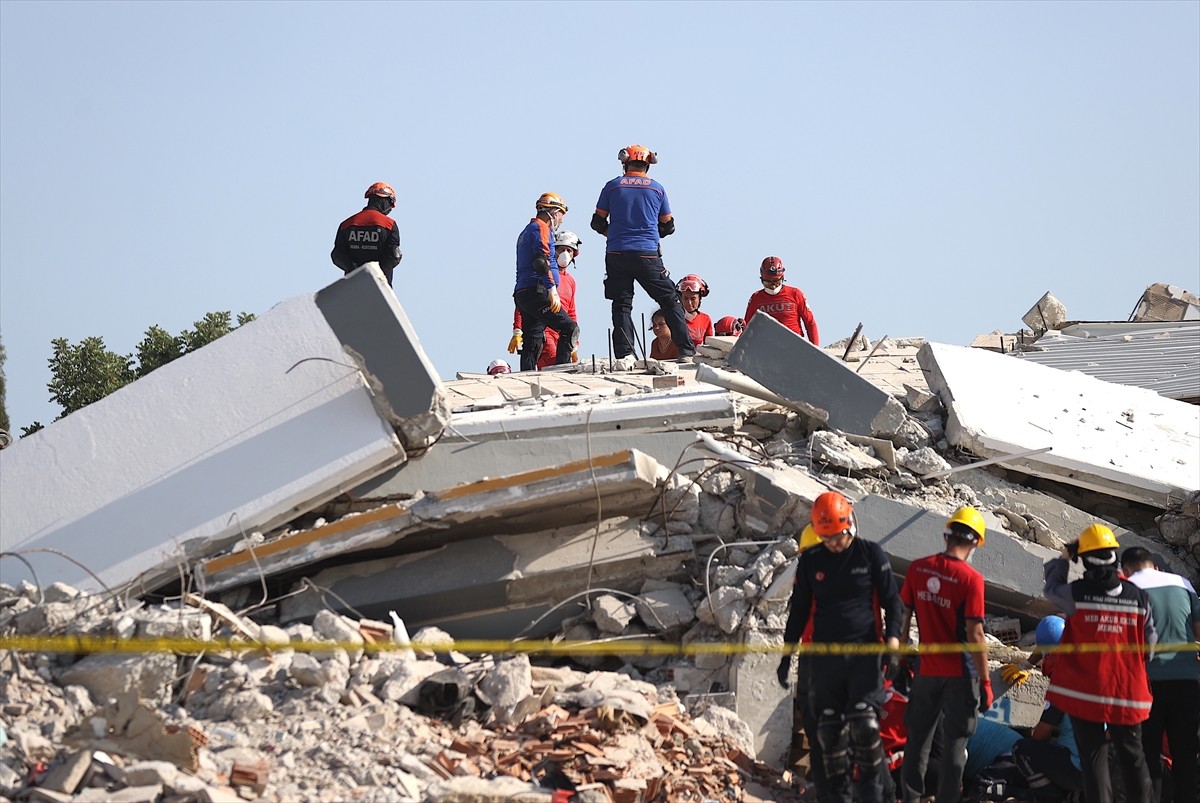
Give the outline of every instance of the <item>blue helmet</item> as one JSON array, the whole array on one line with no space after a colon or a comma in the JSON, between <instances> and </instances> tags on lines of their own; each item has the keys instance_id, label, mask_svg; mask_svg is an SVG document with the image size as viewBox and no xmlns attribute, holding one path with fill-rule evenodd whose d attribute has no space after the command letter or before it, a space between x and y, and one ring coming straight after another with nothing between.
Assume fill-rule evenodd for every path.
<instances>
[{"instance_id":1,"label":"blue helmet","mask_svg":"<svg viewBox=\"0 0 1200 803\"><path fill-rule=\"evenodd\" d=\"M1060 616L1052 615L1044 617L1038 624L1035 633L1035 638L1037 646L1045 646L1056 645L1060 643L1065 627L1065 620Z\"/></svg>"}]
</instances>

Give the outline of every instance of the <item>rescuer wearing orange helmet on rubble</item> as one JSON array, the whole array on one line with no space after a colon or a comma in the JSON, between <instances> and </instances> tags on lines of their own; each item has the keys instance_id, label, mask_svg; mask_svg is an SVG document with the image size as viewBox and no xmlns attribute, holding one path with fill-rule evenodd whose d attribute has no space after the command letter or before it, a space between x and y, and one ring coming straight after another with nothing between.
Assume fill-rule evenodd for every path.
<instances>
[{"instance_id":1,"label":"rescuer wearing orange helmet on rubble","mask_svg":"<svg viewBox=\"0 0 1200 803\"><path fill-rule=\"evenodd\" d=\"M559 272L558 291L562 309L572 320L579 323L575 301L576 281L569 271L580 252L581 239L575 233L561 228L554 235L555 259ZM547 327L544 331L544 343L541 355L536 366L540 369L556 364L557 358L558 332L554 329ZM516 353L522 349L523 341L523 320L520 310L516 308L514 315L512 336L508 345L508 353ZM570 353L571 362L578 362L578 353L577 348Z\"/></svg>"},{"instance_id":2,"label":"rescuer wearing orange helmet on rubble","mask_svg":"<svg viewBox=\"0 0 1200 803\"><path fill-rule=\"evenodd\" d=\"M1114 747L1124 781L1126 798L1132 801L1153 801L1153 789L1142 744L1141 725L1149 716L1152 704L1146 663L1157 638L1147 592L1118 575L1118 542L1111 528L1096 522L1083 530L1078 539L1064 547L1061 556L1046 562L1044 595L1068 616L1061 646L1105 645L1102 650L1066 651L1058 655L1045 700L1071 717L1080 756L1085 800L1100 803L1113 800L1113 793L1108 764L1108 741ZM1082 561L1085 576L1073 582L1067 581L1070 561Z\"/></svg>"},{"instance_id":3,"label":"rescuer wearing orange helmet on rubble","mask_svg":"<svg viewBox=\"0 0 1200 803\"><path fill-rule=\"evenodd\" d=\"M922 654L917 675L912 684L905 720L909 732L902 771L903 801L913 803L935 790L924 789L926 771L936 727L942 720L944 739L938 775L937 800L949 803L960 800L963 774L967 758L967 743L976 728L977 716L987 711L992 702L983 620L985 615L984 578L967 561L986 540L986 526L982 515L970 505L958 508L947 520L943 534L945 551L911 562L900 593L906 611L901 633L907 641L913 615L917 618L922 644L977 644L978 651Z\"/></svg>"},{"instance_id":4,"label":"rescuer wearing orange helmet on rubble","mask_svg":"<svg viewBox=\"0 0 1200 803\"><path fill-rule=\"evenodd\" d=\"M812 527L823 544L800 554L784 637L785 647L797 645L811 618L813 644L877 644L884 641L892 654L888 662L898 659L899 635L903 610L887 556L878 544L859 538L851 502L839 492L831 491L819 495L812 505ZM809 657L809 704L817 720L817 735L828 785L827 800L849 803L855 798L861 803L879 803L882 795L881 780L883 761L879 714L884 699L880 655L848 652ZM781 686L788 689L791 653L782 656L777 674ZM878 608L883 607L887 620L881 633ZM859 769L851 790L852 762Z\"/></svg>"},{"instance_id":5,"label":"rescuer wearing orange helmet on rubble","mask_svg":"<svg viewBox=\"0 0 1200 803\"><path fill-rule=\"evenodd\" d=\"M766 313L798 334L806 336L814 346L819 346L819 336L815 319L803 293L797 288L784 284L785 268L782 260L774 255L763 260L760 266L760 280L764 288L751 294L744 319L745 325L749 326L754 315L760 311Z\"/></svg>"},{"instance_id":6,"label":"rescuer wearing orange helmet on rubble","mask_svg":"<svg viewBox=\"0 0 1200 803\"><path fill-rule=\"evenodd\" d=\"M631 145L620 150L617 156L624 169L623 175L607 182L601 191L591 223L592 229L606 238L604 297L612 302L613 351L619 365L626 370L632 367L634 347L636 340L632 314L635 280L649 294L663 312L673 341L680 351L679 362L691 362L695 351L676 289L663 263L660 239L675 232L675 223L665 189L648 176L649 166L658 162L657 154L640 145Z\"/></svg>"},{"instance_id":7,"label":"rescuer wearing orange helmet on rubble","mask_svg":"<svg viewBox=\"0 0 1200 803\"><path fill-rule=\"evenodd\" d=\"M364 194L367 204L364 209L339 224L330 260L346 274L367 263L374 262L378 264L388 283L392 287L394 268L401 262L400 238L396 222L389 215L396 205L396 194L391 186L383 182L376 182L370 186Z\"/></svg>"},{"instance_id":8,"label":"rescuer wearing orange helmet on rubble","mask_svg":"<svg viewBox=\"0 0 1200 803\"><path fill-rule=\"evenodd\" d=\"M560 278L554 245L554 235L568 210L566 203L556 193L542 193L535 203L536 215L523 229L516 243L516 277L513 296L524 330L524 346L521 350L520 371L536 370L544 343L544 330L549 327L557 331L559 337L555 365L569 363L578 343L578 326L563 309L558 288Z\"/></svg>"}]
</instances>

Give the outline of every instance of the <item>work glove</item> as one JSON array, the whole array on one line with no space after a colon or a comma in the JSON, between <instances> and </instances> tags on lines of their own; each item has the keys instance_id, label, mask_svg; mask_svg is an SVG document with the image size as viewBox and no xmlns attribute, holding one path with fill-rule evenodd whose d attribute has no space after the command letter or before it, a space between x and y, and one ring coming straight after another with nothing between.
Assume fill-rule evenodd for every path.
<instances>
[{"instance_id":1,"label":"work glove","mask_svg":"<svg viewBox=\"0 0 1200 803\"><path fill-rule=\"evenodd\" d=\"M514 328L508 346L508 353L513 354L521 350L522 346L522 337L523 331L519 328Z\"/></svg>"},{"instance_id":2,"label":"work glove","mask_svg":"<svg viewBox=\"0 0 1200 803\"><path fill-rule=\"evenodd\" d=\"M550 287L548 291L549 307L550 312L557 313L561 311L561 303L558 292L557 287Z\"/></svg>"},{"instance_id":3,"label":"work glove","mask_svg":"<svg viewBox=\"0 0 1200 803\"><path fill-rule=\"evenodd\" d=\"M989 678L985 678L981 680L980 689L979 712L982 716L989 710L993 702L993 694Z\"/></svg>"},{"instance_id":4,"label":"work glove","mask_svg":"<svg viewBox=\"0 0 1200 803\"><path fill-rule=\"evenodd\" d=\"M1061 555L1066 559L1073 562L1078 559L1078 550L1079 544L1077 539L1064 545L1061 551Z\"/></svg>"},{"instance_id":5,"label":"work glove","mask_svg":"<svg viewBox=\"0 0 1200 803\"><path fill-rule=\"evenodd\" d=\"M1030 672L1017 663L1007 663L1000 668L1000 675L1004 682L1012 686L1018 686L1022 685L1028 681L1030 677Z\"/></svg>"},{"instance_id":6,"label":"work glove","mask_svg":"<svg viewBox=\"0 0 1200 803\"><path fill-rule=\"evenodd\" d=\"M579 359L578 350L576 349L571 351L570 355L570 359L572 363L578 363Z\"/></svg>"},{"instance_id":7,"label":"work glove","mask_svg":"<svg viewBox=\"0 0 1200 803\"><path fill-rule=\"evenodd\" d=\"M884 654L882 664L883 676L886 681L893 681L899 672L900 664L900 655L896 652L889 652Z\"/></svg>"},{"instance_id":8,"label":"work glove","mask_svg":"<svg viewBox=\"0 0 1200 803\"><path fill-rule=\"evenodd\" d=\"M777 678L781 687L785 690L790 690L791 654L782 656L777 671Z\"/></svg>"}]
</instances>

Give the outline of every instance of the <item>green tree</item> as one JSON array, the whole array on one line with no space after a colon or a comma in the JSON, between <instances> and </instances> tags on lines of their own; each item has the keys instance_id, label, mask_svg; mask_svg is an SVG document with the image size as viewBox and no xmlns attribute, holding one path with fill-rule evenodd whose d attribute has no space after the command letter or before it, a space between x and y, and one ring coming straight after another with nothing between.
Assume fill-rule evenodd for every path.
<instances>
[{"instance_id":1,"label":"green tree","mask_svg":"<svg viewBox=\"0 0 1200 803\"><path fill-rule=\"evenodd\" d=\"M48 386L52 399L62 407L61 418L184 355L202 347L256 318L252 313L238 314L235 325L230 311L208 313L191 327L174 336L158 325L150 326L136 349L136 363L133 355L120 355L108 349L101 337L87 337L75 346L63 337L52 341L54 352L49 362L52 378ZM22 427L23 436L44 428L38 421L28 427Z\"/></svg>"}]
</instances>

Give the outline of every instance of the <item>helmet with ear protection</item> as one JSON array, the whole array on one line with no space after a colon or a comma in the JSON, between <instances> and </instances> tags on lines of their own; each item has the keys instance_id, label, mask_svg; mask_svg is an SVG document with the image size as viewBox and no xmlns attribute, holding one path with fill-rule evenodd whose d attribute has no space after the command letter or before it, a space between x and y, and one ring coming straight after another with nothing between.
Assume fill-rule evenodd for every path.
<instances>
[{"instance_id":1,"label":"helmet with ear protection","mask_svg":"<svg viewBox=\"0 0 1200 803\"><path fill-rule=\"evenodd\" d=\"M640 161L649 164L658 164L657 154L644 146L634 144L621 149L618 154L618 160L623 164L632 161Z\"/></svg>"},{"instance_id":2,"label":"helmet with ear protection","mask_svg":"<svg viewBox=\"0 0 1200 803\"><path fill-rule=\"evenodd\" d=\"M557 194L550 192L545 192L537 200L535 206L538 211L547 209L552 210L560 210L565 213L568 211L567 203Z\"/></svg>"}]
</instances>

